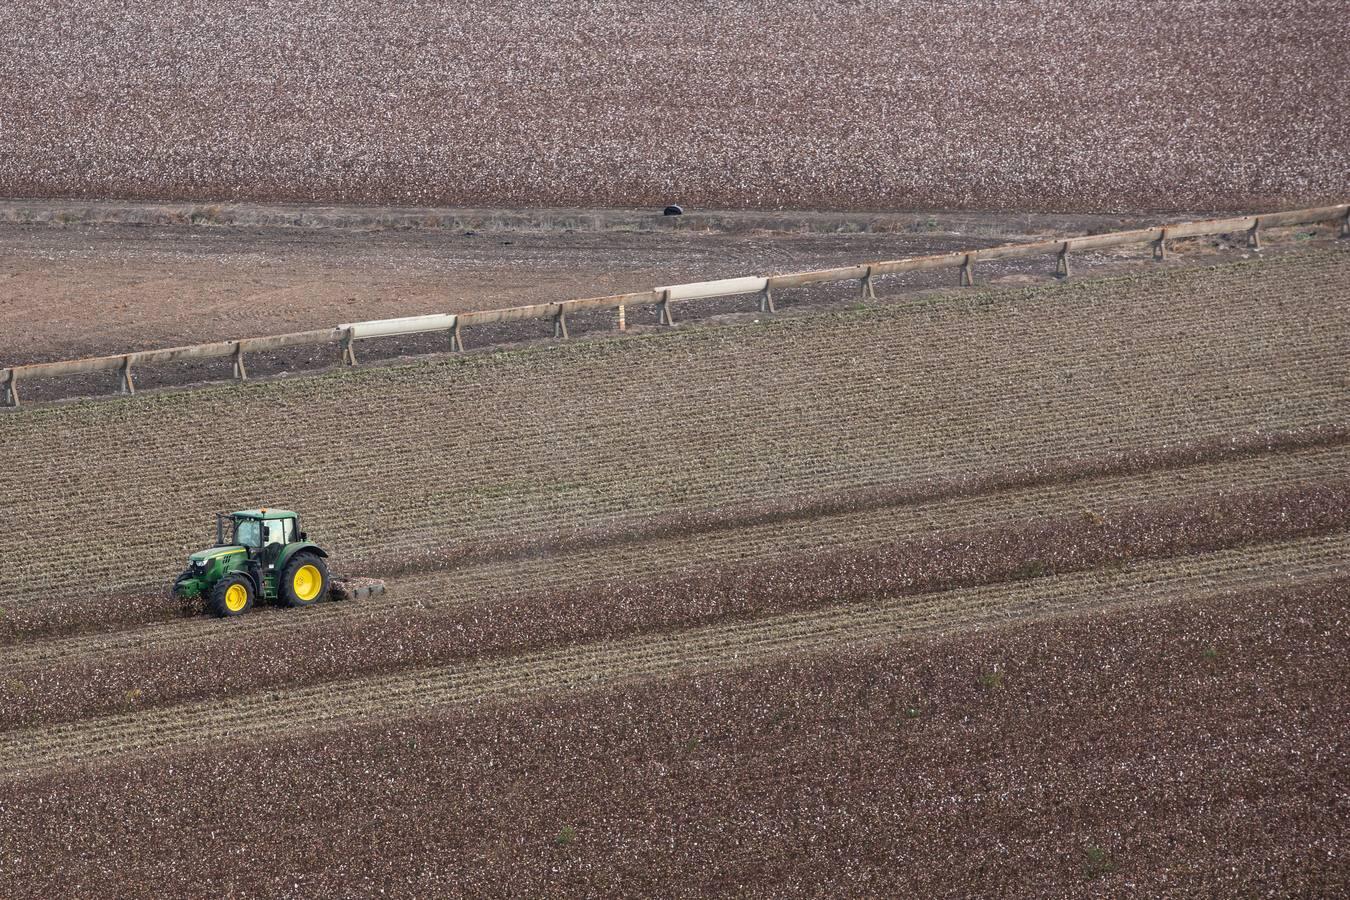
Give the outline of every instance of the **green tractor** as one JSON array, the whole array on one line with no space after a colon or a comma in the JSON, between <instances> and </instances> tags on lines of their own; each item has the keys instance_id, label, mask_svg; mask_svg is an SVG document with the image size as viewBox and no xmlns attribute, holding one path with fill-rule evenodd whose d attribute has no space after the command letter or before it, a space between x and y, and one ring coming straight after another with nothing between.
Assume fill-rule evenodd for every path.
<instances>
[{"instance_id":1,"label":"green tractor","mask_svg":"<svg viewBox=\"0 0 1350 900\"><path fill-rule=\"evenodd\" d=\"M175 580L173 592L176 597L187 599L202 597L208 610L220 616L237 616L249 610L256 599L277 600L291 607L312 605L327 596L330 586L325 551L307 539L300 527L299 516L293 511L261 508L217 515L216 545L189 555L189 567Z\"/></svg>"}]
</instances>

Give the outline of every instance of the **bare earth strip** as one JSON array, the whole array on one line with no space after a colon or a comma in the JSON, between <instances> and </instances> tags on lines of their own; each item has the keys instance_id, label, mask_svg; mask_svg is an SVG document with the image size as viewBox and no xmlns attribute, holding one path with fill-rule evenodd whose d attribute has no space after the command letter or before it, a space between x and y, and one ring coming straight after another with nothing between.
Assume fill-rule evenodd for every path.
<instances>
[{"instance_id":1,"label":"bare earth strip","mask_svg":"<svg viewBox=\"0 0 1350 900\"><path fill-rule=\"evenodd\" d=\"M666 228L660 233L638 233L636 225L599 234L570 232L380 231L226 228L28 228L0 225L0 367L328 327L344 322L435 313L456 313L650 289L656 285L757 273L788 272L988 246L1020 237L970 236L947 233L891 234L710 234ZM335 364L336 346L294 348L281 356L281 372L303 370L316 354ZM443 348L444 341L438 335L428 339L406 338L392 343L410 353ZM197 368L197 381L224 379L230 366L218 362ZM1026 266L998 267L991 261L981 272L981 281ZM145 368L137 385L153 384L169 371ZM268 374L269 367L255 354L249 362L250 377ZM42 399L42 383L25 385L25 402ZM544 337L548 323L530 323L519 332ZM366 343L362 360L379 355L386 345ZM633 309L628 320L635 328L648 319ZM1048 281L1052 268L1042 260L1035 268ZM1093 257L1086 254L1075 269L1085 273ZM946 271L933 282L951 284ZM605 314L607 328L616 327L611 313ZM778 299L790 307L796 294Z\"/></svg>"},{"instance_id":2,"label":"bare earth strip","mask_svg":"<svg viewBox=\"0 0 1350 900\"><path fill-rule=\"evenodd\" d=\"M6 679L23 680L23 670L95 656L105 661L161 646L175 649L241 641L256 633L303 632L342 621L379 620L403 610L481 603L550 587L556 589L638 572L649 579L736 561L765 560L825 547L873 545L900 538L982 526L1012 524L1051 514L1111 515L1115 510L1138 503L1203 497L1240 484L1245 489L1278 487L1350 474L1350 446L1339 446L1108 479L1091 479L1074 483L795 522L780 523L536 558L484 563L392 580L388 594L362 602L325 604L305 611L261 609L237 621L222 623L199 617L52 640L33 639L0 649L0 696L6 689Z\"/></svg>"},{"instance_id":3,"label":"bare earth strip","mask_svg":"<svg viewBox=\"0 0 1350 900\"><path fill-rule=\"evenodd\" d=\"M908 633L971 627L1119 605L1157 603L1263 585L1344 578L1350 558L1350 534L1342 534L1044 579L867 604L847 604L824 610L716 626L400 675L276 691L260 698L190 704L143 713L113 716L68 725L12 732L0 736L0 773L13 776L90 762L113 755L159 751L179 745L277 735L279 731L330 727L361 720L406 714L445 704L507 699L544 691L577 689L621 680L752 664L782 653L798 654L842 645L891 639Z\"/></svg>"},{"instance_id":4,"label":"bare earth strip","mask_svg":"<svg viewBox=\"0 0 1350 900\"><path fill-rule=\"evenodd\" d=\"M239 388L214 388L122 402L30 410L0 417L0 526L11 539L15 564L0 573L0 607L91 592L91 614L100 594L168 583L216 509L304 497L309 528L349 564L391 552L415 555L463 538L532 533L561 524L618 524L657 510L687 510L821 489L845 489L1122 448L1149 447L1252 430L1336 424L1350 420L1348 252L1326 251L1208 269L1080 283L1027 291L989 291L924 305L780 321L761 327L705 329L638 339L361 371ZM242 466L221 422L264 422ZM175 510L167 519L145 510Z\"/></svg>"},{"instance_id":5,"label":"bare earth strip","mask_svg":"<svg viewBox=\"0 0 1350 900\"><path fill-rule=\"evenodd\" d=\"M441 226L444 209L405 213L416 227L366 230L359 222L381 209L332 210L337 227L249 227L248 219L286 216L285 207L230 208L244 220L234 225L98 225L99 217L119 204L96 204L76 211L48 201L16 210L14 201L0 200L0 367L333 327L342 322L438 313L456 313L648 290L654 286L754 274L779 274L1160 224L1163 218L1008 216L972 213L844 216L713 214L672 218L602 211L483 211L486 228L458 210ZM1166 261L1152 260L1144 246L1077 252L1072 260L1074 278L1238 260L1252 255L1243 236L1231 235L1173 241ZM335 342L250 353L246 362L250 380L338 366L340 348ZM233 374L230 359L137 365L137 390L224 380ZM1053 257L980 261L975 281L992 286L1055 282ZM26 379L20 388L24 403L112 393L116 378L106 372L75 379ZM779 314L852 305L858 295L850 283L777 292ZM1335 242L1338 222L1262 231L1266 257ZM551 322L525 321L477 328L466 334L471 347L549 340ZM446 350L442 334L362 342L361 363ZM681 307L680 321L750 321L760 316L754 296ZM947 268L882 278L882 298L904 292L949 289L956 278ZM613 336L618 315L607 311L570 316L570 337ZM630 333L655 328L655 309L632 308L625 319ZM95 224L31 226L15 224L30 215Z\"/></svg>"}]
</instances>

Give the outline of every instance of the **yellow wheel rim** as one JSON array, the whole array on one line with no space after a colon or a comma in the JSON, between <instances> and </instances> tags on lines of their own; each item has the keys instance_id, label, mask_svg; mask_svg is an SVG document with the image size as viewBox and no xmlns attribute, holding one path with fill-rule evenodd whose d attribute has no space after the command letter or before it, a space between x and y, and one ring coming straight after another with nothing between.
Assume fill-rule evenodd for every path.
<instances>
[{"instance_id":1,"label":"yellow wheel rim","mask_svg":"<svg viewBox=\"0 0 1350 900\"><path fill-rule=\"evenodd\" d=\"M322 584L322 577L317 568L309 563L297 569L293 577L292 587L294 594L299 600L307 602L315 599L319 594Z\"/></svg>"},{"instance_id":2,"label":"yellow wheel rim","mask_svg":"<svg viewBox=\"0 0 1350 900\"><path fill-rule=\"evenodd\" d=\"M247 590L244 585L236 583L229 586L225 593L225 605L228 610L232 612L238 612L244 609L248 598Z\"/></svg>"}]
</instances>

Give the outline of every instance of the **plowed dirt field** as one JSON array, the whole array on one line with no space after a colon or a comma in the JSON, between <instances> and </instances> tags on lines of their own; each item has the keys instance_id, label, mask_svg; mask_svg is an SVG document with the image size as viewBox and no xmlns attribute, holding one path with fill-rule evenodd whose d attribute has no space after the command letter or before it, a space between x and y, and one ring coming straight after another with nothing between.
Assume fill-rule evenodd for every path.
<instances>
[{"instance_id":1,"label":"plowed dirt field","mask_svg":"<svg viewBox=\"0 0 1350 900\"><path fill-rule=\"evenodd\" d=\"M1336 893L1344 889L1345 678L1350 626L1350 252L1318 249L1278 257L1025 288L1003 287L740 326L686 327L629 338L15 411L0 417L0 526L8 556L0 586L0 896L245 894L886 894ZM166 599L163 592L220 508L295 505L341 569L388 578L383 597L215 621Z\"/></svg>"},{"instance_id":2,"label":"plowed dirt field","mask_svg":"<svg viewBox=\"0 0 1350 900\"><path fill-rule=\"evenodd\" d=\"M78 609L71 622L98 621L103 595L151 590L171 579L217 509L303 496L308 525L349 565L384 566L430 557L447 548L586 527L625 528L644 517L980 472L1004 465L1031 467L1098 455L1295 429L1345 425L1350 416L1347 363L1350 358L1350 253L1328 250L1270 260L1036 288L994 290L918 303L735 328L713 328L271 383L19 412L0 418L0 449L14 563L0 571L0 636L15 633L26 607Z\"/></svg>"}]
</instances>

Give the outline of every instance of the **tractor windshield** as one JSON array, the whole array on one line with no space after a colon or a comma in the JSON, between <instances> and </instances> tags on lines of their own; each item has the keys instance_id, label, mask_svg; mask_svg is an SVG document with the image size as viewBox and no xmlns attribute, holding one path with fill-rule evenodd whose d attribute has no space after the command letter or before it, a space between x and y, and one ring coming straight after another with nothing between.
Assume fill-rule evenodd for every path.
<instances>
[{"instance_id":1,"label":"tractor windshield","mask_svg":"<svg viewBox=\"0 0 1350 900\"><path fill-rule=\"evenodd\" d=\"M256 547L261 545L261 521L254 519L235 519L234 543L250 547Z\"/></svg>"}]
</instances>

